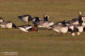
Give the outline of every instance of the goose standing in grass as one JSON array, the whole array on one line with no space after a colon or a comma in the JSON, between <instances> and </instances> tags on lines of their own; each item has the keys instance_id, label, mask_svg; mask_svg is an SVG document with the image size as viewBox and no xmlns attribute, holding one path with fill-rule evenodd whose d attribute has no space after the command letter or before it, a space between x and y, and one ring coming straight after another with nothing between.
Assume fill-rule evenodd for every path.
<instances>
[{"instance_id":1,"label":"goose standing in grass","mask_svg":"<svg viewBox=\"0 0 85 56\"><path fill-rule=\"evenodd\" d=\"M19 18L19 19L24 22L29 23L31 20L32 22L32 16L30 15L22 15L17 17Z\"/></svg>"},{"instance_id":2,"label":"goose standing in grass","mask_svg":"<svg viewBox=\"0 0 85 56\"><path fill-rule=\"evenodd\" d=\"M35 17L34 19L36 19L32 22L38 26L38 28L45 28L50 29L50 25L51 27L54 23L55 22L48 21L48 16L46 16L45 15L44 20L40 20L39 17Z\"/></svg>"}]
</instances>

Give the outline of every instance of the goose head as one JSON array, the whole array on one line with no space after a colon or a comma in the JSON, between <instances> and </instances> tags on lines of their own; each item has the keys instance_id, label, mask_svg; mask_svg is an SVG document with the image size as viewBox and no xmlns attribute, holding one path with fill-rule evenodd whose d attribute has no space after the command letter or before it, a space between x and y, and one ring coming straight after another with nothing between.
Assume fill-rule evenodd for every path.
<instances>
[{"instance_id":1,"label":"goose head","mask_svg":"<svg viewBox=\"0 0 85 56\"><path fill-rule=\"evenodd\" d=\"M33 22L37 22L41 21L39 17L34 17L32 20Z\"/></svg>"},{"instance_id":2,"label":"goose head","mask_svg":"<svg viewBox=\"0 0 85 56\"><path fill-rule=\"evenodd\" d=\"M49 17L50 16L46 15L44 17L44 21L48 21Z\"/></svg>"}]
</instances>

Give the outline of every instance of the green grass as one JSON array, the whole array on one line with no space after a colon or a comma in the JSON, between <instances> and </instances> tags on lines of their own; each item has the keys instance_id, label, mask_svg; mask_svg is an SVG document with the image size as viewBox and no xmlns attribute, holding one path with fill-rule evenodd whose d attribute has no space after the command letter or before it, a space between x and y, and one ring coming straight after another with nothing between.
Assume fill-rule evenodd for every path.
<instances>
[{"instance_id":1,"label":"green grass","mask_svg":"<svg viewBox=\"0 0 85 56\"><path fill-rule=\"evenodd\" d=\"M54 31L50 30L41 30L38 32L31 32L25 33L17 29L2 29L0 28L0 56L7 56L2 53L1 52L7 52L5 51L12 52L17 52L18 54L18 56L85 56L85 36L84 38L85 33L83 33L79 36L72 37L71 34L67 33L68 34L63 34L55 33ZM84 16L85 12L83 11L85 10L85 6L83 5L85 5L84 0L80 1L82 0L74 0L76 1L72 0L45 0L47 1L43 0L44 1L38 0L34 1L28 0L13 0L15 1L11 0L3 0L1 1L0 2L0 16L2 16L5 20L9 20L13 22L17 25L21 25L26 23L21 22L17 17L17 16L25 14L29 14L33 16L34 18L34 16L38 16L42 18L44 14L46 14L50 16L50 20L54 21L55 22L63 20L68 20L74 18L78 16L78 11L82 11Z\"/></svg>"}]
</instances>

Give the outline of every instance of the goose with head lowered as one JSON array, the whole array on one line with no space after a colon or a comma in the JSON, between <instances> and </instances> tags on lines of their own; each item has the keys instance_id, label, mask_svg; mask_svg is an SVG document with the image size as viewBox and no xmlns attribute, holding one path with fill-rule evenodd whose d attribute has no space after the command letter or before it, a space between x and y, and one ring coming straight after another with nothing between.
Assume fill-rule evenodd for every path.
<instances>
[{"instance_id":1,"label":"goose with head lowered","mask_svg":"<svg viewBox=\"0 0 85 56\"><path fill-rule=\"evenodd\" d=\"M45 16L43 20L39 20L41 19L38 17L34 17L35 20L32 22L38 26L38 28L45 28L50 29L50 25L51 26L55 23L48 20L48 16Z\"/></svg>"}]
</instances>

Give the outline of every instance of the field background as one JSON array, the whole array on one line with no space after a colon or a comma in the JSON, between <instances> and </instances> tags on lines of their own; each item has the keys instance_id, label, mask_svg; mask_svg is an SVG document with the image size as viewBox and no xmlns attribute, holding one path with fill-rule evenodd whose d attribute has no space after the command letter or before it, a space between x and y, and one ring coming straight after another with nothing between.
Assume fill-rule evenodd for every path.
<instances>
[{"instance_id":1,"label":"field background","mask_svg":"<svg viewBox=\"0 0 85 56\"><path fill-rule=\"evenodd\" d=\"M51 30L41 30L38 32L33 32L25 33L17 29L1 29L0 27L0 56L8 56L1 52L17 52L18 54L17 56L85 56L85 33L83 33L79 36L72 37L69 33L67 34L58 34L60 33L55 34L55 32ZM81 11L82 11L83 15L85 15L85 0L0 0L0 16L4 18L5 20L9 21L9 20L13 22L17 25L21 25L26 23L21 22L17 17L17 16L25 14L29 14L33 16L37 16L41 17L42 20L43 15L47 14L48 15L50 16L50 20L54 21L55 22L64 20L68 20L74 18L78 16L78 12ZM7 55L10 56L15 56L17 55Z\"/></svg>"}]
</instances>

